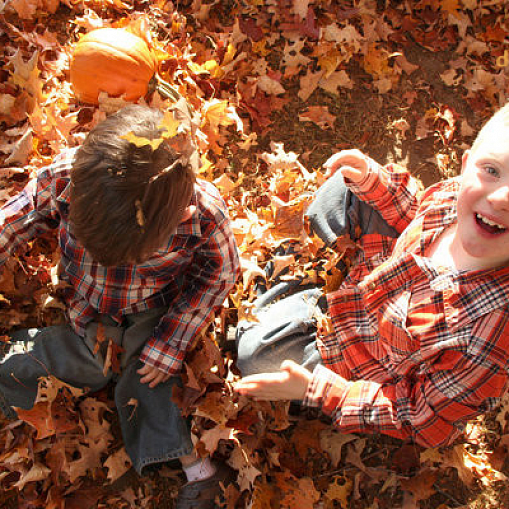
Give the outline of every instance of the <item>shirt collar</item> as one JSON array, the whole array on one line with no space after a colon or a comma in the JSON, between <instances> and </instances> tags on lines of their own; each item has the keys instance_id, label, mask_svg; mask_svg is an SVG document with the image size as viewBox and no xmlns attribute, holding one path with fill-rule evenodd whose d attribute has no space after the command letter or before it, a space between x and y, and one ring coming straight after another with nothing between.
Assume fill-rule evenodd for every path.
<instances>
[{"instance_id":1,"label":"shirt collar","mask_svg":"<svg viewBox=\"0 0 509 509\"><path fill-rule=\"evenodd\" d=\"M58 194L56 200L61 203L66 205L69 206L70 202L70 188L71 184L69 179L68 183L64 187L62 191Z\"/></svg>"}]
</instances>

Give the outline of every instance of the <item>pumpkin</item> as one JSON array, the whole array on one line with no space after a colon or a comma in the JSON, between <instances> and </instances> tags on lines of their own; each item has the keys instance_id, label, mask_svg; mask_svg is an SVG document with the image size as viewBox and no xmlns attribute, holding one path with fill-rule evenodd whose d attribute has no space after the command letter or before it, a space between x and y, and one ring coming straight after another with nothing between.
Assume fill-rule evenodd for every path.
<instances>
[{"instance_id":1,"label":"pumpkin","mask_svg":"<svg viewBox=\"0 0 509 509\"><path fill-rule=\"evenodd\" d=\"M76 94L81 101L98 105L98 94L102 91L113 97L124 96L127 101L135 101L147 93L149 84L157 69L157 59L143 39L122 29L108 28L100 28L92 31L85 35L77 42L72 57L70 67L70 80Z\"/></svg>"}]
</instances>

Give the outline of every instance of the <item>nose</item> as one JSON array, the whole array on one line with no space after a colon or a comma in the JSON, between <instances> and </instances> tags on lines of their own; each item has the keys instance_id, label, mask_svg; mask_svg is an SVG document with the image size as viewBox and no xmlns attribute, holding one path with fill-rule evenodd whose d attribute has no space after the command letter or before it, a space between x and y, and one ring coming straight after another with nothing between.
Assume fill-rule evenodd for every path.
<instances>
[{"instance_id":1,"label":"nose","mask_svg":"<svg viewBox=\"0 0 509 509\"><path fill-rule=\"evenodd\" d=\"M502 210L509 211L509 184L507 185L499 186L488 195L488 199L491 205L497 210Z\"/></svg>"}]
</instances>

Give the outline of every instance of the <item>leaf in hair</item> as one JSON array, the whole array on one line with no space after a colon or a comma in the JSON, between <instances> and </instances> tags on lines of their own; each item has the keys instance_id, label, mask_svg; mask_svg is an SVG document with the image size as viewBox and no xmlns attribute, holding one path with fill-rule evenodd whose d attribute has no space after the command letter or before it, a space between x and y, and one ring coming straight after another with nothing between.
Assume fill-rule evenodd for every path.
<instances>
[{"instance_id":1,"label":"leaf in hair","mask_svg":"<svg viewBox=\"0 0 509 509\"><path fill-rule=\"evenodd\" d=\"M174 118L172 111L171 110L165 112L162 120L158 127L167 131L161 135L165 139L172 138L178 134L179 128L183 124Z\"/></svg>"},{"instance_id":2,"label":"leaf in hair","mask_svg":"<svg viewBox=\"0 0 509 509\"><path fill-rule=\"evenodd\" d=\"M151 140L144 137L140 137L136 136L133 131L131 131L120 138L125 139L130 143L134 144L134 145L139 148L146 146L150 146L154 152L163 142L165 138L165 136Z\"/></svg>"},{"instance_id":3,"label":"leaf in hair","mask_svg":"<svg viewBox=\"0 0 509 509\"><path fill-rule=\"evenodd\" d=\"M158 127L163 131L160 137L152 140L147 138L138 136L132 131L121 137L139 148L146 146L150 146L153 151L157 150L164 140L175 137L178 133L181 126L180 122L174 118L171 111L167 111Z\"/></svg>"},{"instance_id":4,"label":"leaf in hair","mask_svg":"<svg viewBox=\"0 0 509 509\"><path fill-rule=\"evenodd\" d=\"M136 214L136 221L139 226L143 231L143 229L145 225L145 220L141 202L138 198L135 202Z\"/></svg>"}]
</instances>

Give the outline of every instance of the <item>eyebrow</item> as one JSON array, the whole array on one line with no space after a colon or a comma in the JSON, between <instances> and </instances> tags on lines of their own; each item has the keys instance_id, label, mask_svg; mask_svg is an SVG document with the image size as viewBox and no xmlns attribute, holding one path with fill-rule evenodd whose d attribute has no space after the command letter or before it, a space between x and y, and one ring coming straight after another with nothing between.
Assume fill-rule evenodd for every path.
<instances>
[{"instance_id":1,"label":"eyebrow","mask_svg":"<svg viewBox=\"0 0 509 509\"><path fill-rule=\"evenodd\" d=\"M486 160L493 160L499 162L503 162L501 161L507 160L507 161L509 165L509 153L506 152L504 153L488 152L477 159L481 161Z\"/></svg>"}]
</instances>

